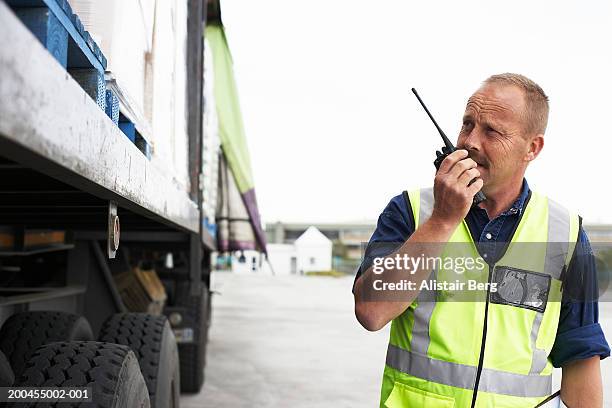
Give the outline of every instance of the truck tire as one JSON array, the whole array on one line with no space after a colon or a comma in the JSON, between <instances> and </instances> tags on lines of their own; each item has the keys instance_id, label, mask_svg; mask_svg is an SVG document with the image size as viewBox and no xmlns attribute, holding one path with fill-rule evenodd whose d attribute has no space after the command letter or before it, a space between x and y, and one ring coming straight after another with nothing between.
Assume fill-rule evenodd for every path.
<instances>
[{"instance_id":1,"label":"truck tire","mask_svg":"<svg viewBox=\"0 0 612 408\"><path fill-rule=\"evenodd\" d=\"M99 337L100 341L115 343L128 346L133 350L139 361L141 371L146 383L152 408L178 408L180 393L180 375L177 345L173 333L165 316L156 316L143 313L121 313L111 316L102 326Z\"/></svg>"},{"instance_id":2,"label":"truck tire","mask_svg":"<svg viewBox=\"0 0 612 408\"><path fill-rule=\"evenodd\" d=\"M40 347L31 356L24 371L16 383L15 387L91 387L91 402L84 404L89 407L100 408L150 407L146 385L139 368L137 359L133 352L126 346L99 342L89 341L85 342L60 342L48 344ZM31 403L13 403L9 407L30 407L47 405L33 402ZM82 406L77 403L60 403L62 407L71 407Z\"/></svg>"},{"instance_id":3,"label":"truck tire","mask_svg":"<svg viewBox=\"0 0 612 408\"><path fill-rule=\"evenodd\" d=\"M210 323L211 310L210 303L210 297L208 289L204 283L202 283L202 292L201 296L190 296L190 282L179 282L177 285L177 305L186 308L184 319L185 322L192 322L193 326L193 342L187 343L179 343L178 348L180 361L181 391L187 393L197 393L201 390L204 380L206 357L206 351L208 339L208 330Z\"/></svg>"},{"instance_id":4,"label":"truck tire","mask_svg":"<svg viewBox=\"0 0 612 408\"><path fill-rule=\"evenodd\" d=\"M11 386L14 382L15 378L14 377L14 373L4 353L0 351L0 387L7 387Z\"/></svg>"},{"instance_id":5,"label":"truck tire","mask_svg":"<svg viewBox=\"0 0 612 408\"><path fill-rule=\"evenodd\" d=\"M0 349L7 357L11 365L16 379L20 375L33 352L40 346L54 342L63 341L89 341L94 340L92 330L88 322L84 317L64 312L38 311L15 313L5 322L0 330Z\"/></svg>"}]
</instances>

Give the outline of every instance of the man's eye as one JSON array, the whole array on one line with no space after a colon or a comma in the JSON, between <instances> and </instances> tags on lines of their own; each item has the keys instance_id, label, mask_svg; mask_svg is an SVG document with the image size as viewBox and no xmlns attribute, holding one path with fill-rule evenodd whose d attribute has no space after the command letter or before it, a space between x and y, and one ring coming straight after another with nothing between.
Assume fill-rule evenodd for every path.
<instances>
[{"instance_id":1,"label":"man's eye","mask_svg":"<svg viewBox=\"0 0 612 408\"><path fill-rule=\"evenodd\" d=\"M491 127L487 127L487 129L486 129L488 133L499 133L499 132Z\"/></svg>"}]
</instances>

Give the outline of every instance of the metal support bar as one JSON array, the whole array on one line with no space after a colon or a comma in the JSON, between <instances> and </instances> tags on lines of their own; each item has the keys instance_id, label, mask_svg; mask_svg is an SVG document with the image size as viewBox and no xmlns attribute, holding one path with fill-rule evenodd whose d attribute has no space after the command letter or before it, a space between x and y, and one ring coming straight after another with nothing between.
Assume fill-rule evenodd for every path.
<instances>
[{"instance_id":1,"label":"metal support bar","mask_svg":"<svg viewBox=\"0 0 612 408\"><path fill-rule=\"evenodd\" d=\"M14 251L12 252L23 252L25 247L25 226L21 225L19 226L14 228L14 235L13 247Z\"/></svg>"},{"instance_id":2,"label":"metal support bar","mask_svg":"<svg viewBox=\"0 0 612 408\"><path fill-rule=\"evenodd\" d=\"M99 244L95 241L91 241L91 245L97 261L103 276L113 299L115 305L119 312L126 312L128 311L121 298L121 297L116 288L112 274L101 249Z\"/></svg>"},{"instance_id":3,"label":"metal support bar","mask_svg":"<svg viewBox=\"0 0 612 408\"><path fill-rule=\"evenodd\" d=\"M152 242L159 243L187 243L189 239L189 235L181 232L165 231L149 231L144 230L140 231L125 231L121 233L121 242L144 242L148 243ZM93 231L89 231L75 231L75 239L92 240L103 240L107 238L107 234L105 232L92 230Z\"/></svg>"},{"instance_id":4,"label":"metal support bar","mask_svg":"<svg viewBox=\"0 0 612 408\"><path fill-rule=\"evenodd\" d=\"M30 249L24 249L17 251L0 251L0 258L5 257L10 257L21 256L23 257L33 255L41 254L51 252L63 251L75 248L73 244L56 244L45 247Z\"/></svg>"},{"instance_id":5,"label":"metal support bar","mask_svg":"<svg viewBox=\"0 0 612 408\"><path fill-rule=\"evenodd\" d=\"M190 234L189 263L190 291L191 296L198 296L201 294L202 266L202 246L200 237L196 234Z\"/></svg>"},{"instance_id":6,"label":"metal support bar","mask_svg":"<svg viewBox=\"0 0 612 408\"><path fill-rule=\"evenodd\" d=\"M199 204L199 195L201 191L199 180L201 169L203 124L202 120L203 104L203 43L204 25L202 19L203 0L188 0L187 35L187 83L191 85L187 89L188 140L189 146L189 172L191 189L190 194L192 200Z\"/></svg>"},{"instance_id":7,"label":"metal support bar","mask_svg":"<svg viewBox=\"0 0 612 408\"><path fill-rule=\"evenodd\" d=\"M73 285L59 288L0 288L0 306L16 305L19 304L30 303L57 298L66 297L85 293L85 287L81 285ZM6 296L6 293L10 293L10 296Z\"/></svg>"}]
</instances>

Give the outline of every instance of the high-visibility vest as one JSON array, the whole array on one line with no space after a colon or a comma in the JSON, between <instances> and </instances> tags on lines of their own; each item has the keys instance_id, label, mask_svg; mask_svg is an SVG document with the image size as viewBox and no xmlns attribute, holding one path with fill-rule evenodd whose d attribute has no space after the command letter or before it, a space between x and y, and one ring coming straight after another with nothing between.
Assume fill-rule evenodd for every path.
<instances>
[{"instance_id":1,"label":"high-visibility vest","mask_svg":"<svg viewBox=\"0 0 612 408\"><path fill-rule=\"evenodd\" d=\"M447 293L422 291L406 311L392 321L382 385L380 406L391 408L403 407L418 408L484 407L509 408L534 407L551 393L553 367L548 357L555 341L561 305L561 276L569 263L578 237L579 217L543 195L531 192L520 215L521 219L501 258L493 264L486 262L466 270L462 277L482 283L497 283L496 293L490 289L470 292L470 301L444 300ZM465 219L453 233L439 258L446 259L458 256L480 258ZM434 203L433 192L431 188L408 192L416 227L430 218ZM457 273L438 264L430 278L452 281Z\"/></svg>"}]
</instances>

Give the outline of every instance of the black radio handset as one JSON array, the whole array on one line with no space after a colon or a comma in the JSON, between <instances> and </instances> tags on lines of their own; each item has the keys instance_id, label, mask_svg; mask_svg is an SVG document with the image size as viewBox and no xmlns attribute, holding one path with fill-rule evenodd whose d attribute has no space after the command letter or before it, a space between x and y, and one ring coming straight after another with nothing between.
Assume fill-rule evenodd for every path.
<instances>
[{"instance_id":1,"label":"black radio handset","mask_svg":"<svg viewBox=\"0 0 612 408\"><path fill-rule=\"evenodd\" d=\"M441 151L436 151L436 159L434 160L434 164L437 170L438 170L442 162L448 155L457 150L454 145L453 145L439 126L420 97L417 92L415 88L412 88L412 91L440 134L445 145L442 147ZM480 191L473 197L473 205L476 205L486 200L486 196Z\"/></svg>"}]
</instances>

